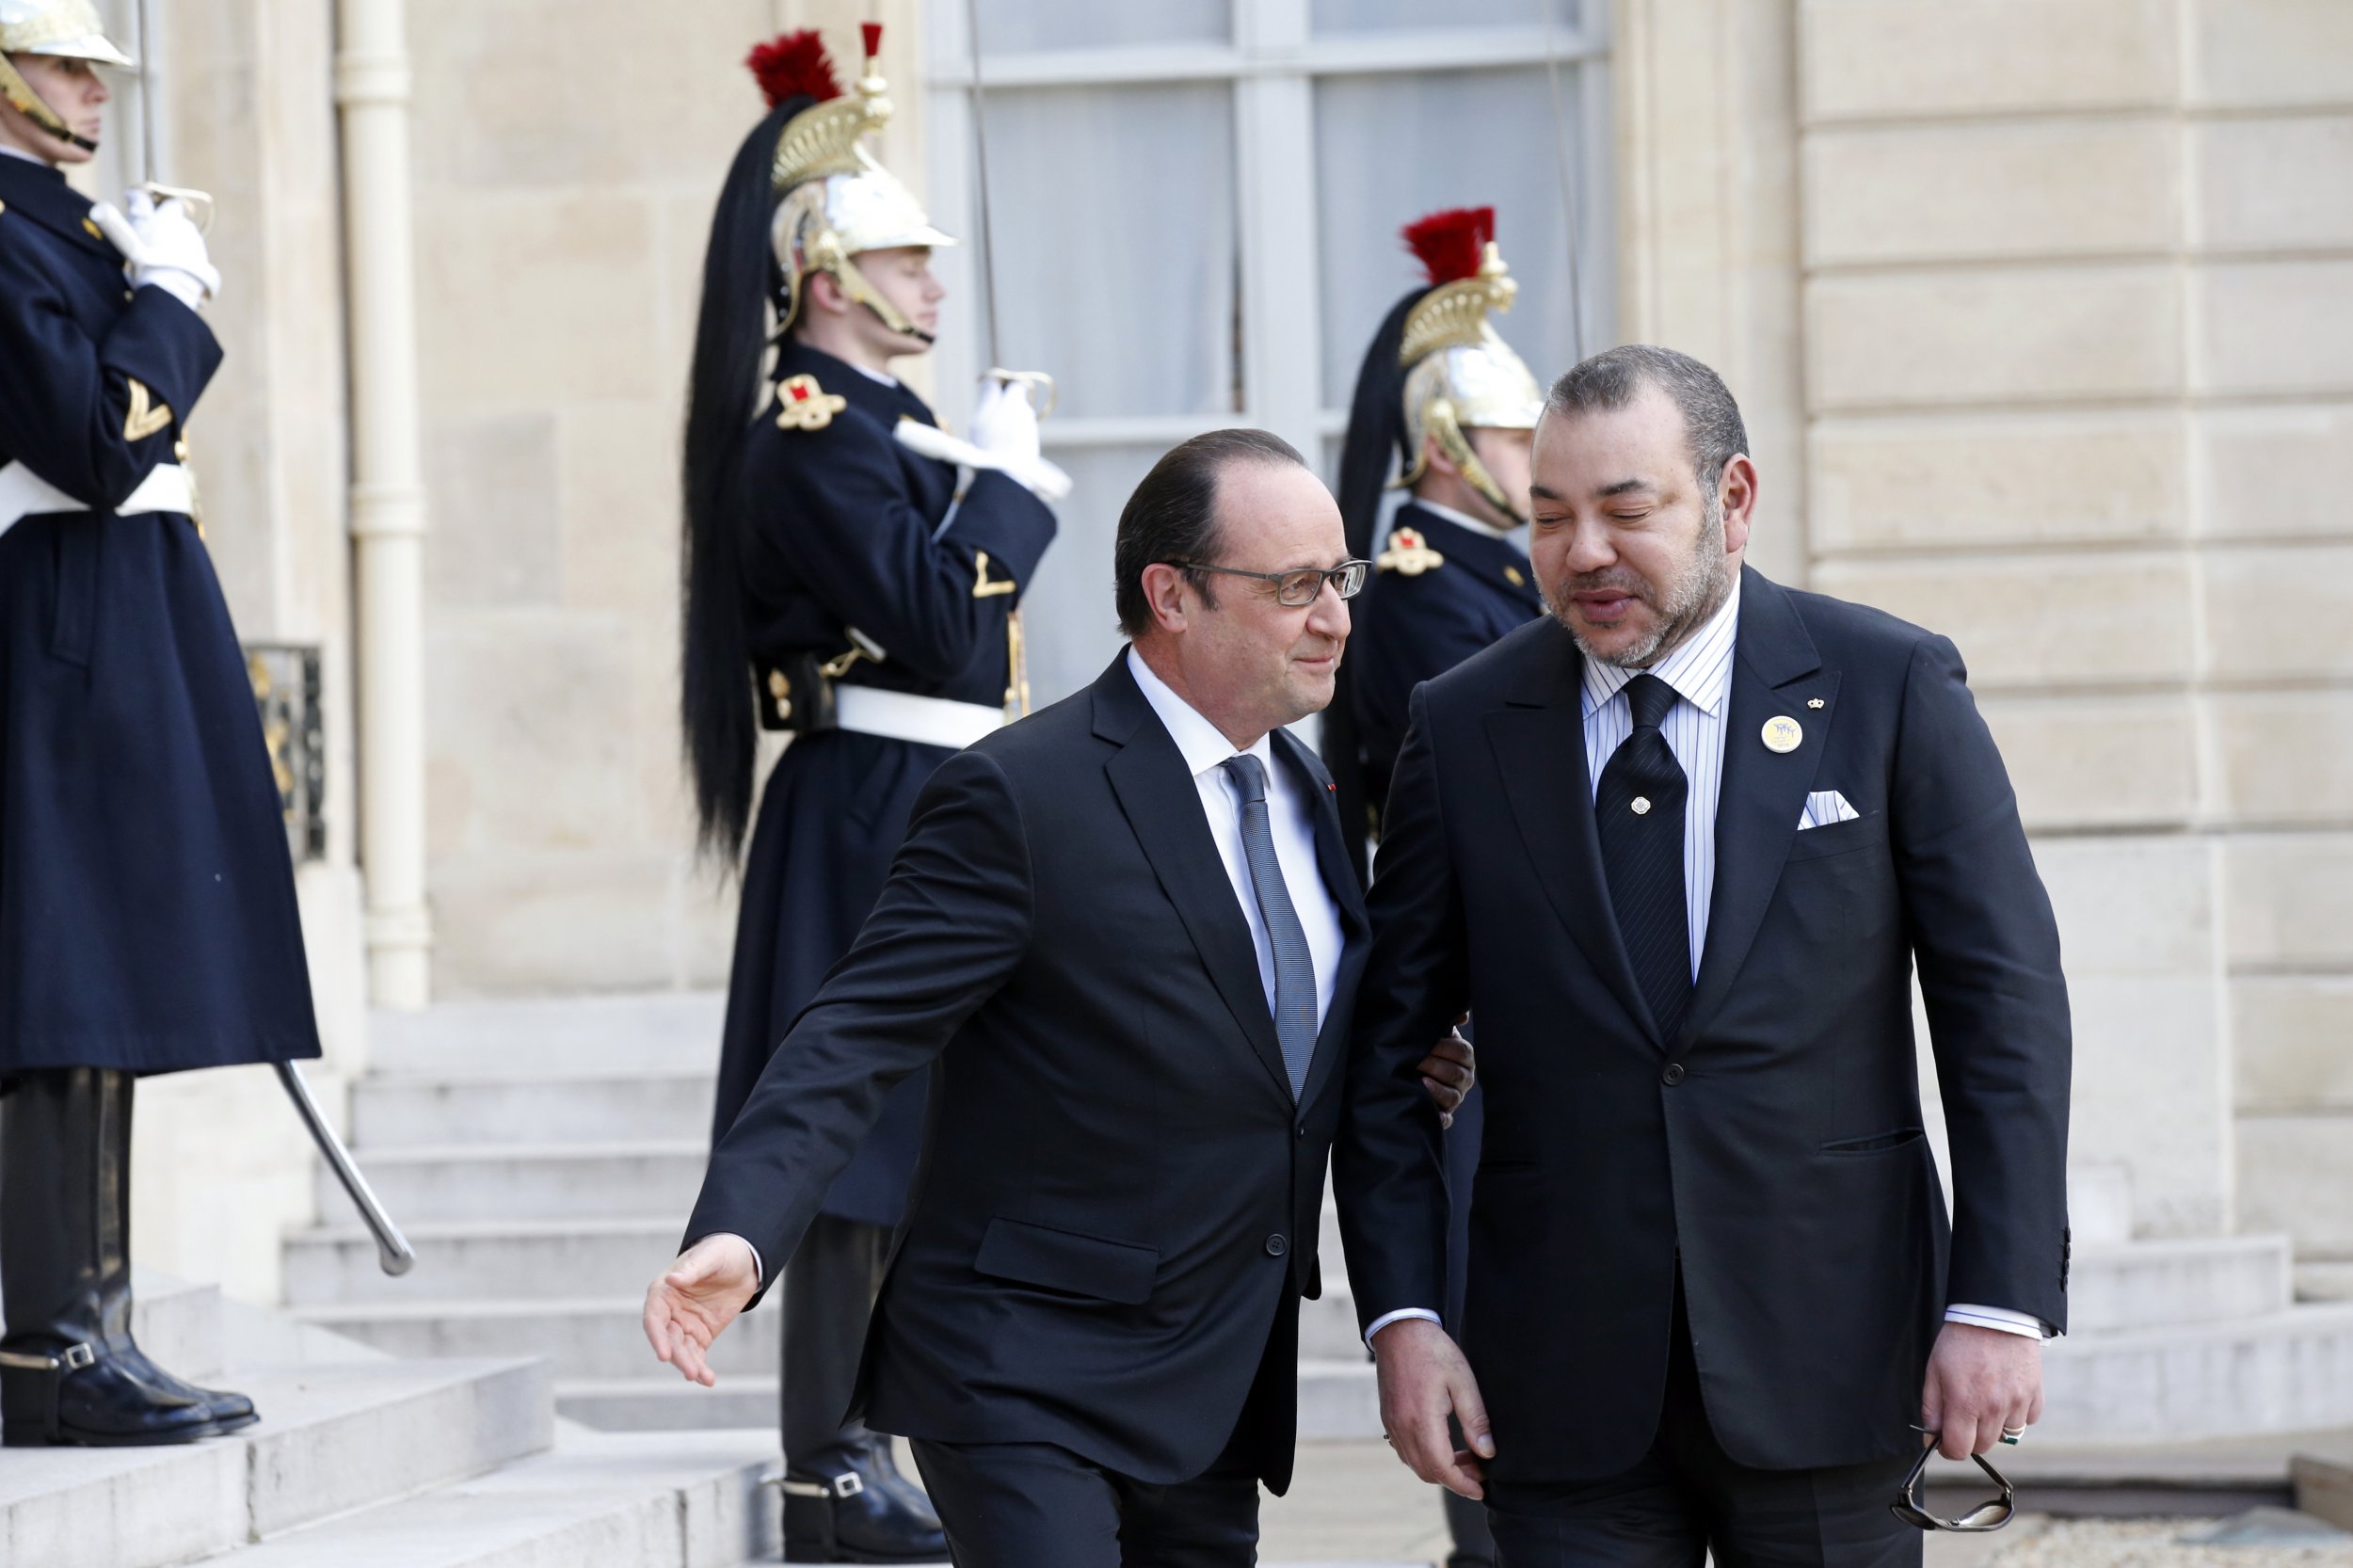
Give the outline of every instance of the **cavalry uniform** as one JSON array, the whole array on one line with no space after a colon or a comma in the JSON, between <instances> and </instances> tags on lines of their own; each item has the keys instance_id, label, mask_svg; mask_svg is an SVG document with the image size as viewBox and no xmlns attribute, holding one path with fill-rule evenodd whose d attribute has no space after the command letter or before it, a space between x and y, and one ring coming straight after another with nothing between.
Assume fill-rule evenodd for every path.
<instances>
[{"instance_id":1,"label":"cavalry uniform","mask_svg":"<svg viewBox=\"0 0 2353 1568\"><path fill-rule=\"evenodd\" d=\"M943 436L929 407L907 387L810 346L790 329L819 269L895 332L923 338L859 273L854 258L870 249L954 243L931 226L911 195L857 144L889 111L871 59L855 96L828 96L830 72L810 34L789 37L754 54L773 107L730 178L767 182L769 216L750 243L773 246L771 313L781 325L761 408L722 465L726 499L714 533L694 548L728 552L742 656L729 676L720 609L689 616L689 670L701 661L770 729L792 732L761 793L746 856L713 1123L714 1141L727 1132L793 1020L855 939L880 892L920 788L945 758L1016 716L1024 700L1017 605L1057 526L1049 507L1007 471L945 460L942 451L983 464L988 455ZM901 1083L792 1259L761 1258L763 1276L784 1269L783 1424L787 1553L796 1560L940 1560L946 1546L927 1500L892 1464L888 1442L845 1415L890 1238L907 1206L925 1118L925 1083L920 1077ZM730 194L725 195L705 296L706 330L717 305L712 296Z\"/></svg>"},{"instance_id":2,"label":"cavalry uniform","mask_svg":"<svg viewBox=\"0 0 2353 1568\"><path fill-rule=\"evenodd\" d=\"M200 532L183 429L222 356L198 312L154 282L135 287L92 207L46 162L0 153L0 1289L8 1326L0 1355L7 1444L183 1441L254 1419L242 1397L191 1389L150 1364L129 1336L128 1169L135 1076L319 1055L285 827L244 657ZM87 33L41 39L87 6L24 7L0 47L124 64L87 16ZM30 89L10 66L9 101Z\"/></svg>"},{"instance_id":3,"label":"cavalry uniform","mask_svg":"<svg viewBox=\"0 0 2353 1568\"><path fill-rule=\"evenodd\" d=\"M1479 428L1533 430L1544 394L1526 365L1495 330L1488 314L1509 308L1515 290L1494 240L1494 211L1481 208L1437 213L1406 227L1403 237L1425 266L1427 281L1396 303L1368 352L1356 385L1343 454L1339 498L1352 554L1369 554L1385 489L1415 487L1428 472L1428 448L1433 442L1510 528L1414 497L1398 509L1375 560L1376 575L1357 616L1342 693L1343 722L1327 728L1327 758L1338 777L1353 780L1354 801L1343 801L1345 819L1378 832L1414 690L1542 613L1542 600L1526 554L1511 536L1524 521L1525 498L1507 496L1478 456L1466 433ZM1460 1336L1471 1190L1481 1145L1484 1101L1475 1085L1446 1135L1447 1172L1451 1201L1448 1328ZM1451 1568L1485 1568L1496 1560L1480 1505L1441 1493L1455 1543Z\"/></svg>"}]
</instances>

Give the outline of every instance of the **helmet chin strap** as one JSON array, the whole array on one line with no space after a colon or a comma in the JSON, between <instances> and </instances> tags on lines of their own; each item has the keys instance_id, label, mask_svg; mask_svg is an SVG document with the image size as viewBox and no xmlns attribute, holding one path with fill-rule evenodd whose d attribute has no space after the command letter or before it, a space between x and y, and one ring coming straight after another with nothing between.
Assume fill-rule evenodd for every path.
<instances>
[{"instance_id":1,"label":"helmet chin strap","mask_svg":"<svg viewBox=\"0 0 2353 1568\"><path fill-rule=\"evenodd\" d=\"M5 54L0 54L0 96L47 134L73 147L91 152L98 151L98 142L75 134L67 123L36 91Z\"/></svg>"},{"instance_id":2,"label":"helmet chin strap","mask_svg":"<svg viewBox=\"0 0 2353 1568\"><path fill-rule=\"evenodd\" d=\"M1475 451L1461 425L1451 399L1443 397L1431 399L1423 411L1427 433L1435 437L1442 451L1473 490L1518 528L1529 525L1529 519L1512 503ZM1412 468L1392 486L1402 488L1417 481L1428 469L1426 452L1417 452Z\"/></svg>"}]
</instances>

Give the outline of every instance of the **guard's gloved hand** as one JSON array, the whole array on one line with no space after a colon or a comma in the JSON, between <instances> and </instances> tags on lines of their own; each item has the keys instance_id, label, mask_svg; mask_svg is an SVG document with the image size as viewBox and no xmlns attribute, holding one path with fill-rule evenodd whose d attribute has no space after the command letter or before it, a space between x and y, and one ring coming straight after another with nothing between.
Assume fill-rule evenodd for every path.
<instances>
[{"instance_id":1,"label":"guard's gloved hand","mask_svg":"<svg viewBox=\"0 0 2353 1568\"><path fill-rule=\"evenodd\" d=\"M156 202L150 192L135 189L126 195L124 205L128 225L138 245L136 252L127 251L134 286L152 285L166 289L193 310L216 294L221 284L220 273L210 264L208 247L183 201L176 199Z\"/></svg>"},{"instance_id":2,"label":"guard's gloved hand","mask_svg":"<svg viewBox=\"0 0 2353 1568\"><path fill-rule=\"evenodd\" d=\"M1000 381L992 377L984 380L970 417L971 440L1014 473L1036 465L1041 457L1038 417L1031 402L1028 383Z\"/></svg>"}]
</instances>

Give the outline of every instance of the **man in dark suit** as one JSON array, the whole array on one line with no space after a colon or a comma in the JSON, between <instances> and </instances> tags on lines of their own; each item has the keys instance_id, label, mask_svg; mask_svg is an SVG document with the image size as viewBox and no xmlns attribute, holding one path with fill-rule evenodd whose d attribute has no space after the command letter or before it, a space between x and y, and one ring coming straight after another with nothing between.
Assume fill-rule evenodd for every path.
<instances>
[{"instance_id":1,"label":"man in dark suit","mask_svg":"<svg viewBox=\"0 0 2353 1568\"><path fill-rule=\"evenodd\" d=\"M1416 1472L1485 1498L1508 1568L1575 1564L1918 1563L1921 1538L1888 1511L1927 1427L1954 1458L2020 1436L2041 1409L2040 1337L2064 1329L2068 1253L2064 1178L2071 1035L2056 930L2003 768L1950 642L1867 609L1783 588L1740 565L1758 490L1737 406L1715 374L1684 355L1635 344L1588 360L1553 387L1534 443L1532 560L1552 613L1419 690L1390 796L1336 1176L1352 1282L1379 1358L1385 1425ZM1468 1006L1476 1011L1488 1122L1475 1194L1462 1352L1432 1319L1443 1287L1445 1202L1435 1122L1413 1106L1407 1040ZM1957 1212L1948 1225L1916 1087L1910 979L1916 964L1950 1135ZM1451 1411L1472 1447L1449 1441Z\"/></svg>"},{"instance_id":2,"label":"man in dark suit","mask_svg":"<svg viewBox=\"0 0 2353 1568\"><path fill-rule=\"evenodd\" d=\"M917 799L908 838L858 941L783 1040L713 1158L677 1265L649 1288L645 1326L659 1355L707 1384L709 1342L759 1293L763 1263L787 1256L895 1082L929 1065L932 1112L917 1187L871 1325L857 1395L874 1428L908 1436L961 1568L1249 1564L1257 1538L1257 1481L1282 1492L1293 1463L1298 1300L1320 1289L1315 1249L1326 1153L1341 1111L1337 1069L1369 934L1323 766L1281 728L1327 704L1366 563L1348 559L1337 506L1288 444L1258 431L1222 431L1190 440L1161 459L1127 504L1115 545L1120 623L1133 641L1092 687L946 760Z\"/></svg>"}]
</instances>

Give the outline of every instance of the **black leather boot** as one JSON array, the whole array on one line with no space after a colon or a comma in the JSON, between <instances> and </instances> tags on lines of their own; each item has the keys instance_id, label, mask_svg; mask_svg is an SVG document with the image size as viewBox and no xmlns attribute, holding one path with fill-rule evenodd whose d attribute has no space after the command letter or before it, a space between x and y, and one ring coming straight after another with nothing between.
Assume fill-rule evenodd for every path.
<instances>
[{"instance_id":1,"label":"black leather boot","mask_svg":"<svg viewBox=\"0 0 2353 1568\"><path fill-rule=\"evenodd\" d=\"M888 1451L887 1438L872 1434L863 1442L834 1449L791 1467L783 1480L786 1562L874 1564L947 1562L948 1547L938 1519L921 1492L899 1474Z\"/></svg>"},{"instance_id":2,"label":"black leather boot","mask_svg":"<svg viewBox=\"0 0 2353 1568\"><path fill-rule=\"evenodd\" d=\"M137 1371L152 1385L205 1406L217 1432L228 1432L254 1425L260 1418L250 1399L238 1392L201 1388L157 1366L134 1340L131 1330L131 1293L127 1270L120 1277L120 1289L110 1291L101 1306L108 1351ZM136 1080L124 1077L119 1146L124 1150L124 1178L115 1184L116 1218L122 1252L129 1255L130 1193L127 1159Z\"/></svg>"},{"instance_id":3,"label":"black leather boot","mask_svg":"<svg viewBox=\"0 0 2353 1568\"><path fill-rule=\"evenodd\" d=\"M0 1442L11 1447L163 1445L194 1441L218 1431L208 1404L152 1382L141 1363L115 1349L129 1342L130 1285L124 1216L127 1201L131 1075L100 1068L42 1069L22 1075L0 1105L0 1311L5 1311L6 1337L0 1339Z\"/></svg>"}]
</instances>

